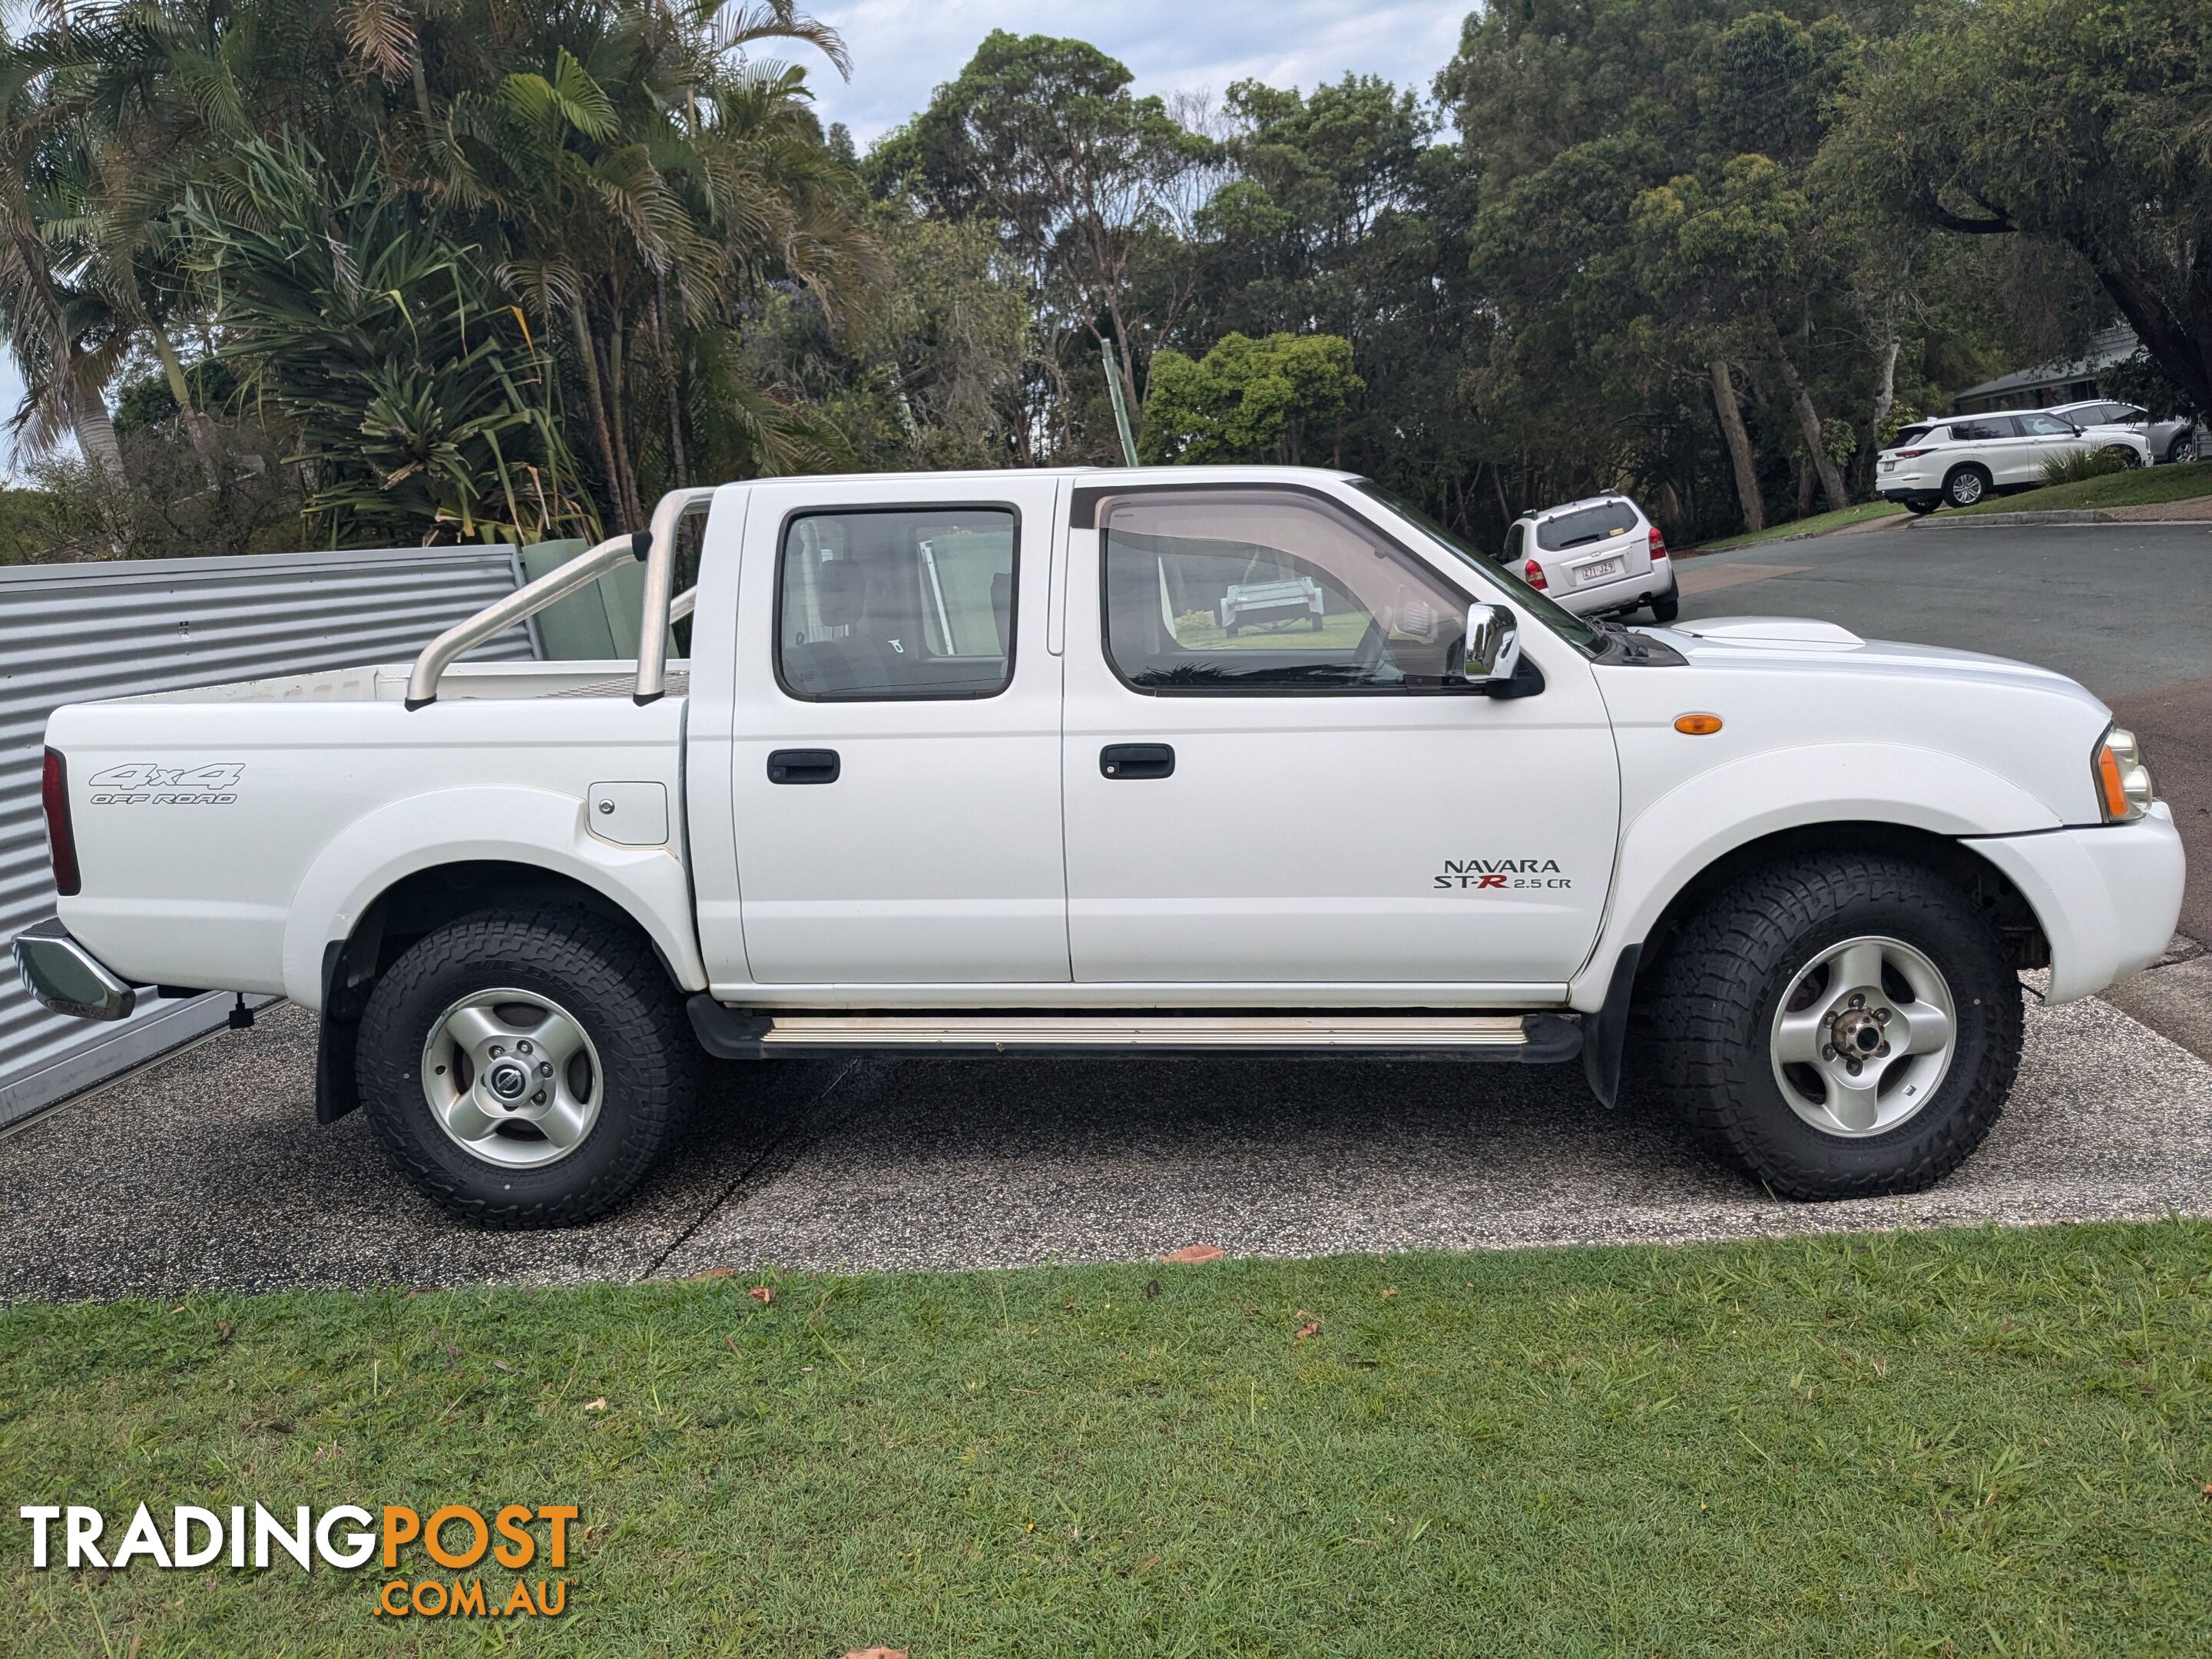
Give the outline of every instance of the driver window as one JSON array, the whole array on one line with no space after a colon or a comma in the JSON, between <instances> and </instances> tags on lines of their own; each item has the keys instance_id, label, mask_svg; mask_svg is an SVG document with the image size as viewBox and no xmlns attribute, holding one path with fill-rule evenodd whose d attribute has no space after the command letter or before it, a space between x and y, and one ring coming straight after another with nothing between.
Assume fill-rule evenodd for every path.
<instances>
[{"instance_id":1,"label":"driver window","mask_svg":"<svg viewBox=\"0 0 2212 1659\"><path fill-rule=\"evenodd\" d=\"M1139 493L1101 503L1107 646L1115 672L1133 689L1157 693L1420 690L1455 684L1468 599L1363 524L1322 501L1274 490Z\"/></svg>"}]
</instances>

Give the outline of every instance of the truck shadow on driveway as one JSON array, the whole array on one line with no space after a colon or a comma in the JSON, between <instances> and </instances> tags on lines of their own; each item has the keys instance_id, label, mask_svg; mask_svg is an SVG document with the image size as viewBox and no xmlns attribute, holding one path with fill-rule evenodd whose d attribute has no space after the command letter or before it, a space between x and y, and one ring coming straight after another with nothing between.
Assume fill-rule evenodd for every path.
<instances>
[{"instance_id":1,"label":"truck shadow on driveway","mask_svg":"<svg viewBox=\"0 0 2212 1659\"><path fill-rule=\"evenodd\" d=\"M1632 1097L1618 1114L1595 1106L1575 1069L1351 1060L773 1062L719 1070L700 1124L627 1209L588 1229L489 1234L449 1221L391 1171L358 1116L322 1130L311 1121L312 1020L295 1008L275 1009L246 1036L222 1036L49 1115L0 1143L0 1297L61 1299L286 1288L623 1280L768 1264L836 1270L960 1267L1052 1261L1143 1259L1194 1242L1267 1255L1685 1240L1895 1226L2161 1215L2212 1208L2212 1068L2099 1001L2030 1012L2028 1051L2011 1109L1980 1155L1940 1188L1907 1198L1802 1206L1778 1200L1708 1159L1678 1127Z\"/></svg>"}]
</instances>

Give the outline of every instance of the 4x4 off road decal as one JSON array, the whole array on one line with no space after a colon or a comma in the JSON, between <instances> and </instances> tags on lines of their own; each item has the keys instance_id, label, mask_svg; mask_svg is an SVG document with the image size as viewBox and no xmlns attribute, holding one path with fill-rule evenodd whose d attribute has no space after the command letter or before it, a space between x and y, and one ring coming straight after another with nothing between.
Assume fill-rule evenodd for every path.
<instances>
[{"instance_id":1,"label":"4x4 off road decal","mask_svg":"<svg viewBox=\"0 0 2212 1659\"><path fill-rule=\"evenodd\" d=\"M104 769L87 781L92 805L154 804L167 805L226 805L237 802L235 791L245 769L242 763L222 763L176 769L151 763L128 763Z\"/></svg>"},{"instance_id":2,"label":"4x4 off road decal","mask_svg":"<svg viewBox=\"0 0 2212 1659\"><path fill-rule=\"evenodd\" d=\"M1572 880L1562 874L1557 860L1537 858L1444 860L1442 872L1432 878L1435 890L1484 891L1571 889Z\"/></svg>"}]
</instances>

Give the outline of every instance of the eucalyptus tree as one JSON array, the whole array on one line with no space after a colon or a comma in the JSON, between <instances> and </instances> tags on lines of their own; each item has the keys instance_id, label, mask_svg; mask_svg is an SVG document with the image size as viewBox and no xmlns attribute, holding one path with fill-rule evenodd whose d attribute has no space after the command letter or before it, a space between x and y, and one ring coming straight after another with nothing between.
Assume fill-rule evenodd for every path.
<instances>
[{"instance_id":1,"label":"eucalyptus tree","mask_svg":"<svg viewBox=\"0 0 2212 1659\"><path fill-rule=\"evenodd\" d=\"M2199 409L2212 408L2212 11L2195 0L1936 0L1886 52L1879 72L1847 108L1831 162L1853 187L1910 221L1967 236L2032 239L2068 249L2094 276L2165 377Z\"/></svg>"},{"instance_id":2,"label":"eucalyptus tree","mask_svg":"<svg viewBox=\"0 0 2212 1659\"><path fill-rule=\"evenodd\" d=\"M1160 97L1134 95L1127 67L1083 41L993 31L956 79L937 88L927 108L872 149L868 162L881 190L955 219L975 219L994 227L1006 252L1028 271L1054 394L1052 445L1105 448L1103 431L1091 434L1079 389L1091 381L1102 343L1109 349L1130 407L1142 404L1145 361L1159 341L1172 337L1199 274L1186 234L1217 154L1212 143L1177 120Z\"/></svg>"}]
</instances>

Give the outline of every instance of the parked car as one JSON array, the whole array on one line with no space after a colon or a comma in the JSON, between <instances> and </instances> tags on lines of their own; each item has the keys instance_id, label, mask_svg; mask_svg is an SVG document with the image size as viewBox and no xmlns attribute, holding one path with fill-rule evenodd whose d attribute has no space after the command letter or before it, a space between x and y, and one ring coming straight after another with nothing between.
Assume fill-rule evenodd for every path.
<instances>
[{"instance_id":1,"label":"parked car","mask_svg":"<svg viewBox=\"0 0 2212 1659\"><path fill-rule=\"evenodd\" d=\"M2192 419L2152 420L2143 408L2111 399L2057 405L2046 411L2086 429L2115 427L2127 429L2143 438L2153 463L2183 463L2198 459L2203 437L2199 423Z\"/></svg>"},{"instance_id":2,"label":"parked car","mask_svg":"<svg viewBox=\"0 0 2212 1659\"><path fill-rule=\"evenodd\" d=\"M1510 526L1499 562L1571 612L1583 617L1626 614L1648 605L1656 622L1671 623L1680 612L1677 584L1662 533L1629 497L1610 493L1522 515Z\"/></svg>"},{"instance_id":3,"label":"parked car","mask_svg":"<svg viewBox=\"0 0 2212 1659\"><path fill-rule=\"evenodd\" d=\"M2045 461L2094 449L2111 450L2130 465L2148 465L2151 453L2142 436L2121 428L2087 430L2052 411L2021 410L1936 418L1907 425L1877 459L1876 493L1923 514L1946 504L1967 507L1990 495L2038 487Z\"/></svg>"},{"instance_id":4,"label":"parked car","mask_svg":"<svg viewBox=\"0 0 2212 1659\"><path fill-rule=\"evenodd\" d=\"M613 538L443 635L415 660L62 707L46 726L43 799L59 914L15 939L18 971L45 1006L100 1019L207 988L283 996L319 1017L315 1113L325 1123L361 1107L395 1166L456 1215L502 1227L587 1220L629 1193L695 1110L744 1111L743 1073L706 1080L700 1059L882 1054L1358 1055L1580 1064L1608 1106L1632 1042L1663 1095L1723 1152L1777 1192L1811 1200L1920 1189L1967 1158L1996 1120L2021 1054L2023 968L2048 967L2045 1000L2080 999L2159 957L2184 890L2183 846L2134 744L2095 696L2060 674L1966 653L1866 641L1831 623L1749 617L1640 631L1584 621L1363 479L1302 468L1182 467L769 478L672 494L642 535ZM628 661L459 661L538 609L634 557L645 561L640 654ZM1225 632L1218 605L1231 586L1305 580L1321 591L1323 627ZM696 588L671 595L679 516L704 508ZM693 620L689 662L665 661L670 618ZM1600 542L1644 549L1641 519Z\"/></svg>"}]
</instances>

